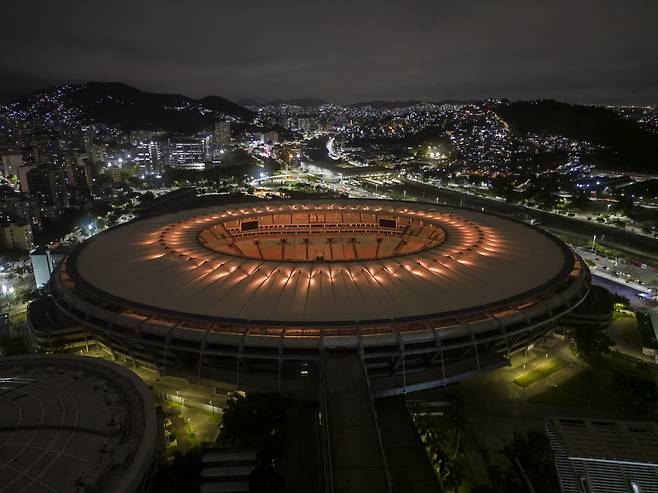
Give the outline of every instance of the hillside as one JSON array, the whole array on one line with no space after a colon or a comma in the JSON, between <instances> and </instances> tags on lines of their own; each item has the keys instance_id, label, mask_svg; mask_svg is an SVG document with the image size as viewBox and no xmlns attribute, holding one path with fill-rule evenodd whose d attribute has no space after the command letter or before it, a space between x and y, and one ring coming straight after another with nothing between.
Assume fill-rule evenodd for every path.
<instances>
[{"instance_id":1,"label":"hillside","mask_svg":"<svg viewBox=\"0 0 658 493\"><path fill-rule=\"evenodd\" d=\"M0 115L8 117L18 116L24 119L58 124L101 123L121 127L125 130L154 129L189 133L212 127L215 121L223 117L233 117L248 121L252 120L254 113L220 96L211 96L197 100L182 95L149 93L121 83L108 83L90 82L80 85L55 87L36 92L28 96L20 98L0 110Z\"/></svg>"},{"instance_id":2,"label":"hillside","mask_svg":"<svg viewBox=\"0 0 658 493\"><path fill-rule=\"evenodd\" d=\"M607 147L591 155L592 162L604 168L652 172L658 171L658 136L643 129L634 122L625 119L615 112L603 107L572 105L551 100L503 103L493 108L500 118L508 124L512 131L523 134L530 132L565 136L580 140Z\"/></svg>"}]
</instances>

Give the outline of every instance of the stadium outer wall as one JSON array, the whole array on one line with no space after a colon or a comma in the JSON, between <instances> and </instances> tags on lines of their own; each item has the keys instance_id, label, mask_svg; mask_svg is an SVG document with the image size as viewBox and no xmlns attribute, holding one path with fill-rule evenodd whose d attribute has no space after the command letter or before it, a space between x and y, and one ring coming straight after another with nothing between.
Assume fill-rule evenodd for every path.
<instances>
[{"instance_id":1,"label":"stadium outer wall","mask_svg":"<svg viewBox=\"0 0 658 493\"><path fill-rule=\"evenodd\" d=\"M53 275L50 285L51 295L58 308L92 332L99 346L111 352L116 359L166 375L183 377L192 382L209 385L219 381L250 390L277 391L289 394L316 394L319 380L318 368L326 351L358 351L364 362L374 394L380 396L430 388L460 381L485 371L508 365L510 354L527 349L547 335L557 322L582 302L588 293L591 278L585 263L563 243L544 231L533 228L550 238L563 250L566 260L561 276L548 285L539 287L523 299L507 300L463 312L444 313L438 318L424 317L342 326L304 323L302 327L285 327L275 336L261 334L277 330L277 322L269 326L237 321L213 321L200 317L176 318L172 314L155 312L128 306L81 281L74 265L82 246L72 253Z\"/></svg>"}]
</instances>

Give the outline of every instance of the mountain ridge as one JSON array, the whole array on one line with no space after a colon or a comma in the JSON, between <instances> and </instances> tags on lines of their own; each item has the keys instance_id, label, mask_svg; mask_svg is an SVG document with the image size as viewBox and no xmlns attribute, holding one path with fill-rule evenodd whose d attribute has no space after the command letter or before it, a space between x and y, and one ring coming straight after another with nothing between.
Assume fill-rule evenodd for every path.
<instances>
[{"instance_id":1,"label":"mountain ridge","mask_svg":"<svg viewBox=\"0 0 658 493\"><path fill-rule=\"evenodd\" d=\"M149 129L189 133L211 128L216 120L226 117L250 121L254 116L253 112L221 96L209 96L199 99L195 99L179 94L157 93L146 92L122 82L101 82L91 81L83 84L50 87L19 98L1 108L0 113L19 112L27 117L38 118L46 117L65 124L74 121L79 124L102 123L114 126L119 126L126 130Z\"/></svg>"}]
</instances>

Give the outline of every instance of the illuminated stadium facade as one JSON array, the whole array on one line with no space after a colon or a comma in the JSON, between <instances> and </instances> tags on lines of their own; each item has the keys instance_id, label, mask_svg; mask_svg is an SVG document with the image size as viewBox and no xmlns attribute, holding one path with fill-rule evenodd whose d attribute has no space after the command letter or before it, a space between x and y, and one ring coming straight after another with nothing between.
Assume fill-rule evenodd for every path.
<instances>
[{"instance_id":1,"label":"illuminated stadium facade","mask_svg":"<svg viewBox=\"0 0 658 493\"><path fill-rule=\"evenodd\" d=\"M445 384L506 364L510 353L524 349L546 335L556 321L578 305L589 291L590 275L584 262L558 239L532 226L484 212L416 203L366 200L306 200L257 202L192 209L139 219L104 232L78 247L52 276L50 293L59 308L93 332L98 343L120 358L168 375L180 375L197 382L225 381L245 388L301 392L317 387L319 361L330 351L359 351L375 393L384 394Z\"/></svg>"}]
</instances>

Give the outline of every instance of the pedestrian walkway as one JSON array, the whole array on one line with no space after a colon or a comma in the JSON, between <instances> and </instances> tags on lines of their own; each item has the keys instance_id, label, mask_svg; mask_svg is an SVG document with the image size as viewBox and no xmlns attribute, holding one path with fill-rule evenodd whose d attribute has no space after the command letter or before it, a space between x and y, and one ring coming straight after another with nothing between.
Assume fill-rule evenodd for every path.
<instances>
[{"instance_id":1,"label":"pedestrian walkway","mask_svg":"<svg viewBox=\"0 0 658 493\"><path fill-rule=\"evenodd\" d=\"M437 493L440 488L427 454L409 414L404 396L395 396L375 401L375 405L382 443L386 459L392 491L396 493Z\"/></svg>"},{"instance_id":2,"label":"pedestrian walkway","mask_svg":"<svg viewBox=\"0 0 658 493\"><path fill-rule=\"evenodd\" d=\"M332 491L336 493L358 493L368 491L385 493L391 491L368 382L360 356L355 352L332 352L326 358L323 365L328 433L329 437L328 450L330 459Z\"/></svg>"}]
</instances>

